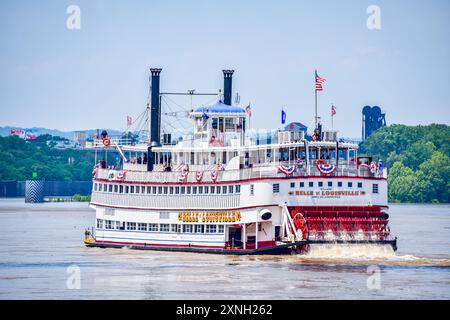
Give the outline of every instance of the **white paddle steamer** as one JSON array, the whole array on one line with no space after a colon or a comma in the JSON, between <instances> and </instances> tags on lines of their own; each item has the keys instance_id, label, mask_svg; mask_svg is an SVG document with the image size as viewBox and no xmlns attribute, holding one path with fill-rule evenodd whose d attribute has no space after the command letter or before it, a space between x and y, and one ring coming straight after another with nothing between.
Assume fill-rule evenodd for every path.
<instances>
[{"instance_id":1,"label":"white paddle steamer","mask_svg":"<svg viewBox=\"0 0 450 320\"><path fill-rule=\"evenodd\" d=\"M189 116L193 122L193 132L174 143L165 135L160 134L161 112L160 69L151 69L151 106L147 105L149 136L146 143L123 143L105 134L94 142L95 147L114 149L122 159L120 166L112 169L104 161L95 167L91 205L96 211L96 228L86 232L85 244L90 247L129 247L139 249L184 251L237 254L271 254L307 251L310 245L318 243L374 243L389 244L396 248L396 239L391 238L388 226L386 168L379 170L370 157L358 157L358 144L339 141L336 132L316 128L313 142L303 131L286 129L271 131L267 134L249 134L249 111L231 104L232 70L224 70L224 97L211 105L191 109Z\"/></svg>"}]
</instances>

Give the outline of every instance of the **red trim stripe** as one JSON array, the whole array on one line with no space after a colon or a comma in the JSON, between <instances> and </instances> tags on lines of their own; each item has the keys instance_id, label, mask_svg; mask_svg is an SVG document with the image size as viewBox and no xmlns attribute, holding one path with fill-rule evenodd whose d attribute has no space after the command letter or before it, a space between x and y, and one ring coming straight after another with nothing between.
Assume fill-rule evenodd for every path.
<instances>
[{"instance_id":1,"label":"red trim stripe","mask_svg":"<svg viewBox=\"0 0 450 320\"><path fill-rule=\"evenodd\" d=\"M166 211L175 211L186 210L179 208L149 208L137 207L115 206L96 203L90 201L90 205L93 205L101 207L112 208L125 209L136 210L159 211L157 212ZM266 205L248 206L243 207L229 208L214 209L202 208L189 208L189 210L206 211L213 211L236 210L244 210L249 209L269 207L278 206L278 204L270 204ZM374 205L370 206L370 205L365 206L357 205L343 205L339 206L332 206L337 209L342 210L339 208L347 208L352 207L356 208L365 207L369 207L388 208L388 206L378 205ZM330 204L325 205L309 206L310 207L330 207ZM290 205L287 207L309 207L307 206L300 206Z\"/></svg>"},{"instance_id":2,"label":"red trim stripe","mask_svg":"<svg viewBox=\"0 0 450 320\"><path fill-rule=\"evenodd\" d=\"M387 180L386 178L378 177L364 177L324 176L302 176L300 177L263 177L240 180L227 181L209 182L200 183L192 182L176 183L178 182L146 182L124 181L116 181L105 179L95 179L96 182L103 182L119 184L140 185L161 186L159 185L171 186L169 185L178 186L183 186L190 185L199 186L206 185L229 184L237 184L253 182L257 181L276 180L283 180L290 179L294 180L305 179L339 179L366 180L376 180L380 181Z\"/></svg>"}]
</instances>

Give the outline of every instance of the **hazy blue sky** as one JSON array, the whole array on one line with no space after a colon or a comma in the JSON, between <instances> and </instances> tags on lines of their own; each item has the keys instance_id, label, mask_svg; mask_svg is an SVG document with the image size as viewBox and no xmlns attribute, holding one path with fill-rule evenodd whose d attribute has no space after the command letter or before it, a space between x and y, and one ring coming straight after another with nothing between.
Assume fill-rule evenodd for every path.
<instances>
[{"instance_id":1,"label":"hazy blue sky","mask_svg":"<svg viewBox=\"0 0 450 320\"><path fill-rule=\"evenodd\" d=\"M235 68L233 91L238 91L244 106L250 101L253 109L252 128L275 128L280 126L280 108L284 107L288 121L300 121L312 126L314 113L314 68L327 80L324 91L319 94L319 109L326 124L330 122L330 106L333 102L337 108L335 124L343 136L361 136L361 108L365 105L379 105L387 114L387 123L426 124L434 122L450 124L450 1L242 1L115 1L111 0L67 1L12 1L0 0L0 126L38 126L68 130L109 127L119 129L125 128L127 114L135 116L143 111L148 93L148 68L152 66L163 67L161 85L162 91L185 91L194 87L199 91L217 91L223 84L221 69ZM81 30L69 30L66 26L66 7L76 3L81 9ZM381 30L368 30L366 8L373 3L381 8ZM190 101L177 99L177 103L189 107Z\"/></svg>"}]
</instances>

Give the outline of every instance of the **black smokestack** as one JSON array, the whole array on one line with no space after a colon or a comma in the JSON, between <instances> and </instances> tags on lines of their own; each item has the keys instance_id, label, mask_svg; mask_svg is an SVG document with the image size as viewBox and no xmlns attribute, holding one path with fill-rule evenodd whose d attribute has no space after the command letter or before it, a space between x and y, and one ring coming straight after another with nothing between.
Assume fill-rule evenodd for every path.
<instances>
[{"instance_id":1,"label":"black smokestack","mask_svg":"<svg viewBox=\"0 0 450 320\"><path fill-rule=\"evenodd\" d=\"M229 105L231 105L232 93L232 76L234 72L234 70L223 70L224 78L224 104Z\"/></svg>"},{"instance_id":2,"label":"black smokestack","mask_svg":"<svg viewBox=\"0 0 450 320\"><path fill-rule=\"evenodd\" d=\"M160 143L160 122L161 114L159 97L160 95L160 72L163 70L160 68L150 68L151 76L151 121L150 125L151 133L151 143L155 141L158 146Z\"/></svg>"}]
</instances>

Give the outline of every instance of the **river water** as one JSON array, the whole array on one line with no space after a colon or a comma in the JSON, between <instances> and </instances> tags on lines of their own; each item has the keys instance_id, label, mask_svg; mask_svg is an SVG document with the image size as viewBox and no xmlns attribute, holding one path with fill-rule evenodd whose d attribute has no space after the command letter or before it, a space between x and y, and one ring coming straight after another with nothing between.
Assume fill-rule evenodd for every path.
<instances>
[{"instance_id":1,"label":"river water","mask_svg":"<svg viewBox=\"0 0 450 320\"><path fill-rule=\"evenodd\" d=\"M61 203L25 204L23 199L1 199L0 204L0 299L450 299L450 205L390 205L390 225L392 233L398 237L398 251L394 253L389 246L313 246L306 256L233 256L206 254L143 251L126 249L109 249L87 248L83 245L84 229L94 224L94 211L89 208L87 203Z\"/></svg>"}]
</instances>

